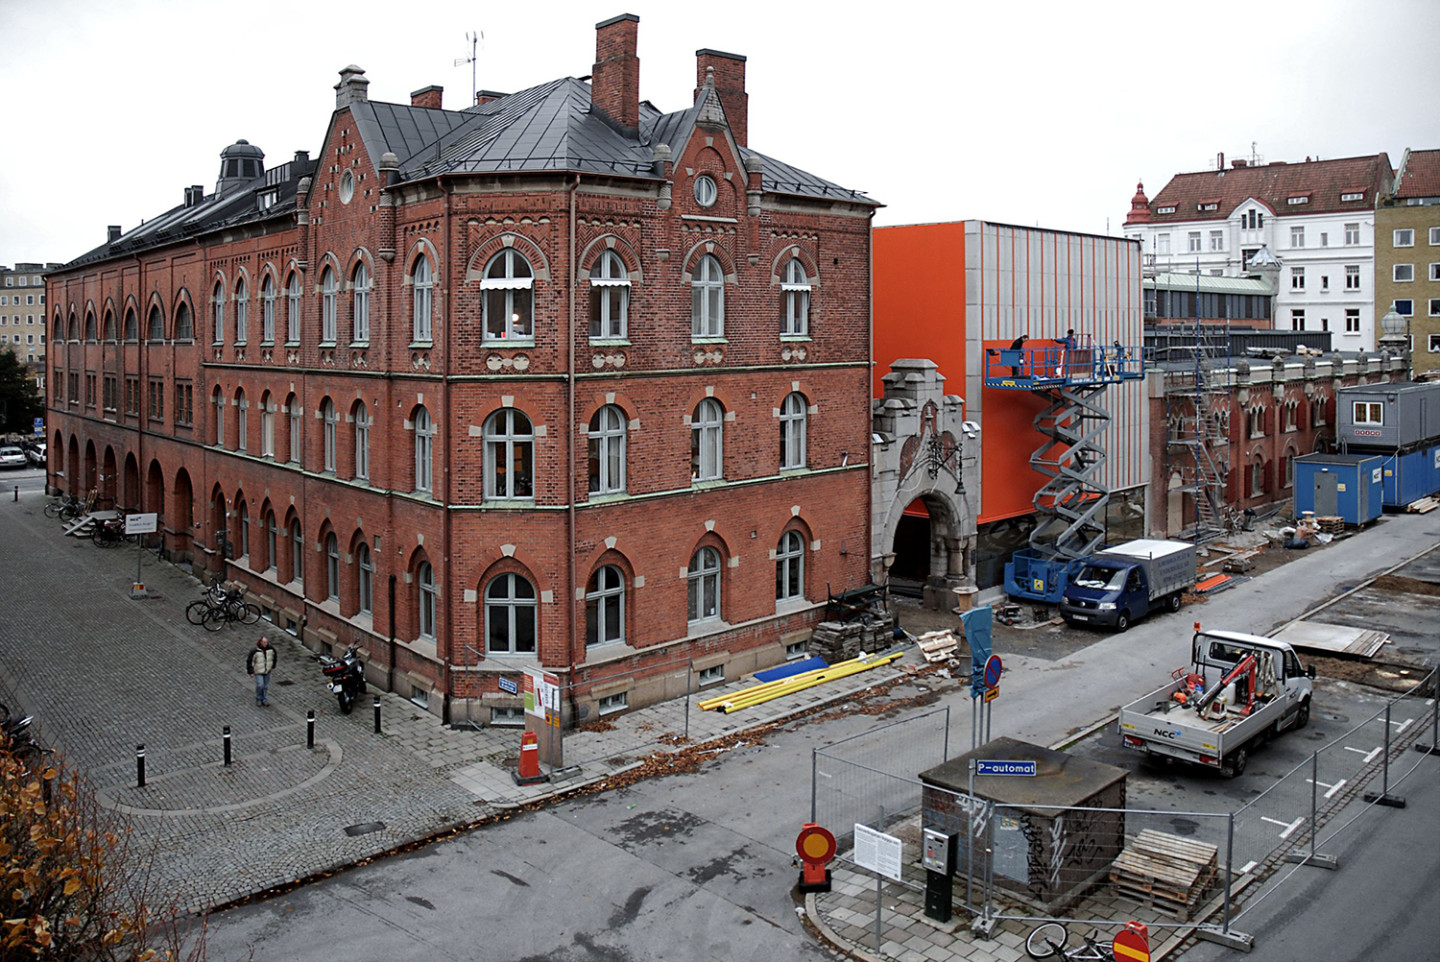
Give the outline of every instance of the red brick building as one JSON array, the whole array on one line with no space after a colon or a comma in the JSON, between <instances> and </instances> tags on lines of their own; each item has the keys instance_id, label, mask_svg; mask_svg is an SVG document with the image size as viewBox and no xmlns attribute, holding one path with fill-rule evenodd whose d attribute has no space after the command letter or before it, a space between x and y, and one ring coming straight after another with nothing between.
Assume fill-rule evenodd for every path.
<instances>
[{"instance_id":1,"label":"red brick building","mask_svg":"<svg viewBox=\"0 0 1440 962\"><path fill-rule=\"evenodd\" d=\"M542 666L560 676L572 721L682 693L692 666L696 685L780 661L801 647L827 595L868 581L870 199L749 149L743 56L699 50L693 106L667 114L640 100L635 16L599 23L592 78L566 78L447 111L435 86L415 91L410 104L370 102L363 70L346 67L318 155L263 170L263 153L243 141L225 150L216 192L187 188L184 202L49 275L51 484L159 514L166 552L208 576L241 579L277 622L316 648L360 642L371 678L454 720L514 722L521 700L509 690L524 666Z\"/></svg>"}]
</instances>

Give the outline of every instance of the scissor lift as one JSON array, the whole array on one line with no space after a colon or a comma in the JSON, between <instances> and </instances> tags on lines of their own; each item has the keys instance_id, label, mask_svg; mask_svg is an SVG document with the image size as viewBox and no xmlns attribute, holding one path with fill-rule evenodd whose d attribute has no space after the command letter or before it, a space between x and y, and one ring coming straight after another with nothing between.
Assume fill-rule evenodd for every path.
<instances>
[{"instance_id":1,"label":"scissor lift","mask_svg":"<svg viewBox=\"0 0 1440 962\"><path fill-rule=\"evenodd\" d=\"M1087 337L1078 337L1074 347L1050 344L986 350L984 380L985 387L1030 392L1047 400L1047 407L1033 419L1034 428L1047 439L1031 454L1030 465L1047 479L1032 499L1038 521L1030 536L1028 550L1017 551L1005 568L1006 591L1010 596L1056 605L1081 560L1102 547L1105 532L1104 517L1110 493L1099 474L1106 457L1100 438L1111 418L1103 403L1103 393L1111 384L1144 377L1143 347L1114 344L1096 348Z\"/></svg>"}]
</instances>

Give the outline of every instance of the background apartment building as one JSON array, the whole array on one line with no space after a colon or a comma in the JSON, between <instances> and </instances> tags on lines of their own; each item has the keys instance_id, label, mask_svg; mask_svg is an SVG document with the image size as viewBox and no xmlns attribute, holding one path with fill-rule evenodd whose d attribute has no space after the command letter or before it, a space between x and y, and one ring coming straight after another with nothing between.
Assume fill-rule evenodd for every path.
<instances>
[{"instance_id":1,"label":"background apartment building","mask_svg":"<svg viewBox=\"0 0 1440 962\"><path fill-rule=\"evenodd\" d=\"M1416 375L1440 370L1440 150L1406 150L1392 192L1377 210L1377 254L1375 268L1376 310L1382 316L1392 308L1405 319Z\"/></svg>"}]
</instances>

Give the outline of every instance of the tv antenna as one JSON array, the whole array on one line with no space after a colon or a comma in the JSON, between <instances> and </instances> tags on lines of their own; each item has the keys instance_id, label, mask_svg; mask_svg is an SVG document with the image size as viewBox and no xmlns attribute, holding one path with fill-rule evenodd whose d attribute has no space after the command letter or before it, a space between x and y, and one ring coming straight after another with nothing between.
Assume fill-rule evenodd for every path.
<instances>
[{"instance_id":1,"label":"tv antenna","mask_svg":"<svg viewBox=\"0 0 1440 962\"><path fill-rule=\"evenodd\" d=\"M472 66L471 102L473 103L477 90L476 67L478 56L478 42L484 38L483 31L471 31L466 33L466 40L471 44L471 50L469 56L455 59L453 65L458 66L468 64Z\"/></svg>"}]
</instances>

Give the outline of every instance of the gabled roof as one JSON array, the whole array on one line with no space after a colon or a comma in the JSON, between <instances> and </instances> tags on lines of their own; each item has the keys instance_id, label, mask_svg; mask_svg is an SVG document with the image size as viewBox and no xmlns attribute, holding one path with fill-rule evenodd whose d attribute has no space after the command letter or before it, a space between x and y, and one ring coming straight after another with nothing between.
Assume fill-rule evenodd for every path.
<instances>
[{"instance_id":1,"label":"gabled roof","mask_svg":"<svg viewBox=\"0 0 1440 962\"><path fill-rule=\"evenodd\" d=\"M1425 197L1440 197L1440 150L1407 150L1396 180L1394 197L1398 199Z\"/></svg>"},{"instance_id":2,"label":"gabled roof","mask_svg":"<svg viewBox=\"0 0 1440 962\"><path fill-rule=\"evenodd\" d=\"M1150 200L1151 223L1179 222L1222 219L1229 216L1240 204L1252 198L1266 204L1277 217L1375 209L1378 197L1389 190L1392 174L1386 153L1371 156L1290 164L1281 162L1175 175L1162 191ZM1200 210L1205 204L1217 204L1215 211ZM1291 198L1308 197L1305 203L1291 203ZM1358 194L1358 199L1342 200L1342 195ZM1173 206L1171 214L1158 212Z\"/></svg>"},{"instance_id":3,"label":"gabled roof","mask_svg":"<svg viewBox=\"0 0 1440 962\"><path fill-rule=\"evenodd\" d=\"M647 101L640 104L638 132L627 135L591 108L591 85L577 78L563 78L456 112L369 101L353 104L351 110L369 156L376 162L387 150L398 157L402 182L455 173L581 172L660 180L655 168L655 147L663 143L680 152L704 114L709 121L724 118L718 98L710 91L684 110L664 114ZM761 162L763 188L768 192L836 199L874 205L862 192L851 190L742 146L742 161L755 157Z\"/></svg>"}]
</instances>

